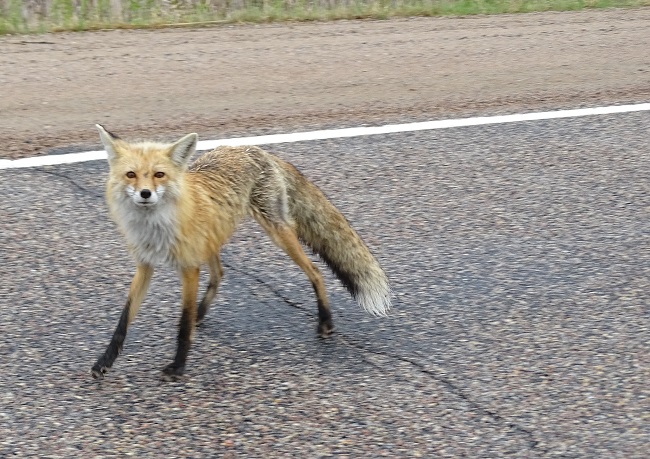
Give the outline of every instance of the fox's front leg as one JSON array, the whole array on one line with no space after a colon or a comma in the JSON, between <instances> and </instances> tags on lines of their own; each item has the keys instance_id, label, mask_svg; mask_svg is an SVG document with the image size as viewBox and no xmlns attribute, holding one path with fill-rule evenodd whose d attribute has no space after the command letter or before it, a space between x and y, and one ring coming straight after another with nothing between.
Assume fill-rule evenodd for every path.
<instances>
[{"instance_id":1,"label":"fox's front leg","mask_svg":"<svg viewBox=\"0 0 650 459\"><path fill-rule=\"evenodd\" d=\"M127 301L120 318L117 327L109 344L105 352L97 361L91 369L92 376L97 379L102 379L104 375L112 365L122 349L128 327L133 320L140 307L149 287L154 270L152 266L148 265L138 265L135 275L132 281Z\"/></svg>"},{"instance_id":2,"label":"fox's front leg","mask_svg":"<svg viewBox=\"0 0 650 459\"><path fill-rule=\"evenodd\" d=\"M177 351L173 362L165 367L163 371L162 379L166 381L172 381L177 379L183 375L186 361L190 347L196 322L197 312L197 301L199 281L199 267L182 268L182 311L179 328Z\"/></svg>"}]
</instances>

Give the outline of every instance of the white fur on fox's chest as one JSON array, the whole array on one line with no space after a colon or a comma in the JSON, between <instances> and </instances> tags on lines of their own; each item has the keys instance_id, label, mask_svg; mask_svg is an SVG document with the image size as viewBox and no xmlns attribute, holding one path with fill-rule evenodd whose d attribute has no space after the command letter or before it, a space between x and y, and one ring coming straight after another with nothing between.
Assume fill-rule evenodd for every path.
<instances>
[{"instance_id":1,"label":"white fur on fox's chest","mask_svg":"<svg viewBox=\"0 0 650 459\"><path fill-rule=\"evenodd\" d=\"M158 205L153 208L135 208L123 213L118 211L117 216L122 230L134 256L138 262L155 266L164 264L172 266L176 265L173 249L177 243L178 233L178 225L175 208L171 205Z\"/></svg>"}]
</instances>

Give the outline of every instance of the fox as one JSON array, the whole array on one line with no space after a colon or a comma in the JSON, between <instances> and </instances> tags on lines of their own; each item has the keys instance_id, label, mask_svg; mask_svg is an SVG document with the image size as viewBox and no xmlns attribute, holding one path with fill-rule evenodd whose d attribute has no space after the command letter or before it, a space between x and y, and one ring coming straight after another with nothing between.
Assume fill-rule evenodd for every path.
<instances>
[{"instance_id":1,"label":"fox","mask_svg":"<svg viewBox=\"0 0 650 459\"><path fill-rule=\"evenodd\" d=\"M161 380L172 381L183 377L195 327L203 321L216 294L224 273L220 255L222 248L242 221L249 216L257 221L276 245L283 250L311 281L317 300L318 336L329 337L334 330L331 311L322 274L306 254L302 244L309 248L325 262L361 307L374 316L386 316L391 308L392 291L385 273L376 258L339 210L333 205L319 188L288 162L256 146L221 147L201 155L190 163L197 149L198 135L192 132L174 143L128 142L97 124L100 138L107 155L109 170L106 186L106 200L111 217L121 232L136 263L136 269L125 304L110 343L91 369L93 378L102 380L122 350L128 328L134 319L147 293L156 266L167 265L178 271L182 287L180 319L175 357L162 371ZM202 299L198 301L200 268L209 268L209 281Z\"/></svg>"}]
</instances>

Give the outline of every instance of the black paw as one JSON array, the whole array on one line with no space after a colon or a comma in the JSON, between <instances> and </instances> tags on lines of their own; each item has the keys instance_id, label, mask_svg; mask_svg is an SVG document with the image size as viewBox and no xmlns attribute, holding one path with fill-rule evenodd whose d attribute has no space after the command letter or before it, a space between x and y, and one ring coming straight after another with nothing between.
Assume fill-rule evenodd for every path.
<instances>
[{"instance_id":1,"label":"black paw","mask_svg":"<svg viewBox=\"0 0 650 459\"><path fill-rule=\"evenodd\" d=\"M103 379L105 374L109 371L109 367L103 365L98 362L91 369L91 375L92 375L94 379Z\"/></svg>"},{"instance_id":2,"label":"black paw","mask_svg":"<svg viewBox=\"0 0 650 459\"><path fill-rule=\"evenodd\" d=\"M185 365L178 366L174 363L171 363L164 368L162 372L161 379L163 381L178 381L183 379L184 369L185 371Z\"/></svg>"},{"instance_id":3,"label":"black paw","mask_svg":"<svg viewBox=\"0 0 650 459\"><path fill-rule=\"evenodd\" d=\"M196 327L200 326L203 322L210 306L205 304L205 298L204 298L199 305L197 310L197 314L195 324Z\"/></svg>"},{"instance_id":4,"label":"black paw","mask_svg":"<svg viewBox=\"0 0 650 459\"><path fill-rule=\"evenodd\" d=\"M332 335L334 331L334 327L331 320L327 320L319 323L317 328L317 332L320 337L323 338L328 338Z\"/></svg>"}]
</instances>

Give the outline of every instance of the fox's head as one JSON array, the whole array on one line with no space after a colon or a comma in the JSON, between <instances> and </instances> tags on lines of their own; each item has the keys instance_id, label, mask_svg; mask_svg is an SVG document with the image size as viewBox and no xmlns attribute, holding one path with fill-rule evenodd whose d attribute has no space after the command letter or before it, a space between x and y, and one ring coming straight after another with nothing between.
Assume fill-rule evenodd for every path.
<instances>
[{"instance_id":1,"label":"fox's head","mask_svg":"<svg viewBox=\"0 0 650 459\"><path fill-rule=\"evenodd\" d=\"M100 125L96 125L102 142L107 154L110 167L110 173L108 184L111 194L118 199L130 199L136 206L144 208L153 207L171 198L177 197L180 191L179 187L182 175L187 168L189 160L195 152L198 138L197 134L193 133L185 136L173 144L165 144L146 142L130 144L105 129Z\"/></svg>"}]
</instances>

